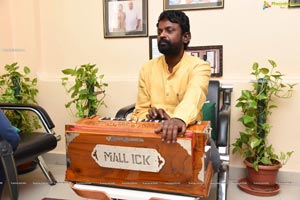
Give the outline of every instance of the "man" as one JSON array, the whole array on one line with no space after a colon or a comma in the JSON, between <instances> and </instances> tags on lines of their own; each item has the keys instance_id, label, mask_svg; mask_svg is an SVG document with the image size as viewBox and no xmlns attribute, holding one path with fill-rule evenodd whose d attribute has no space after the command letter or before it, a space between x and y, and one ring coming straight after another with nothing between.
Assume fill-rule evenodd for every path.
<instances>
[{"instance_id":1,"label":"man","mask_svg":"<svg viewBox=\"0 0 300 200\"><path fill-rule=\"evenodd\" d=\"M162 12L159 17L157 25L157 31L158 49L164 55L149 61L143 65L139 76L138 91L138 95L135 109L132 115L133 119L141 119L145 118L152 119L164 120L159 128L155 130L156 134L162 132L162 141L169 143L175 143L178 136L183 136L188 125L202 119L202 107L206 99L211 70L208 63L196 57L186 54L184 50L188 47L191 37L189 19L183 12L170 10Z\"/></svg>"},{"instance_id":2,"label":"man","mask_svg":"<svg viewBox=\"0 0 300 200\"><path fill-rule=\"evenodd\" d=\"M126 32L136 31L139 30L140 25L141 21L136 10L133 5L133 1L129 1L128 4L128 8L129 8L127 12L126 11L126 15L125 22Z\"/></svg>"},{"instance_id":3,"label":"man","mask_svg":"<svg viewBox=\"0 0 300 200\"><path fill-rule=\"evenodd\" d=\"M19 143L20 139L20 138L16 130L11 124L10 122L2 111L1 109L0 112L0 138L5 140L9 143L10 143L14 151L16 149ZM2 164L1 160L0 163L0 200L1 198L2 192L4 184L5 178L4 170Z\"/></svg>"}]
</instances>

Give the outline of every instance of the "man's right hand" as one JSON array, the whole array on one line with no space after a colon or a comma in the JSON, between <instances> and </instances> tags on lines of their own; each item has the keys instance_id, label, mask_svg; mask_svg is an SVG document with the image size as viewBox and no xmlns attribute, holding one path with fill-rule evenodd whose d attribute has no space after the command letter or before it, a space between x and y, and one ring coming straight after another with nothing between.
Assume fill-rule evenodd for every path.
<instances>
[{"instance_id":1,"label":"man's right hand","mask_svg":"<svg viewBox=\"0 0 300 200\"><path fill-rule=\"evenodd\" d=\"M179 136L184 136L184 135L186 131L186 126L185 122L180 119L176 118L171 118L171 119L163 121L160 126L160 127L155 130L155 133L162 133L161 139L163 140L161 141L165 141L168 143L176 143L178 135Z\"/></svg>"},{"instance_id":2,"label":"man's right hand","mask_svg":"<svg viewBox=\"0 0 300 200\"><path fill-rule=\"evenodd\" d=\"M152 107L148 110L148 114L146 115L147 119L154 120L166 120L170 119L170 117L165 111L165 110L160 108L158 109L154 107Z\"/></svg>"}]
</instances>

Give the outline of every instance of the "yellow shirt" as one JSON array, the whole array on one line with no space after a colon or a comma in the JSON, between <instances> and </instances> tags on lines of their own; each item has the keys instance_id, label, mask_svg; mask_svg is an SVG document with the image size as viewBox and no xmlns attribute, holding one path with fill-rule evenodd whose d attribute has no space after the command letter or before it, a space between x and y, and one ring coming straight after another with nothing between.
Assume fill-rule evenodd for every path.
<instances>
[{"instance_id":1,"label":"yellow shirt","mask_svg":"<svg viewBox=\"0 0 300 200\"><path fill-rule=\"evenodd\" d=\"M172 73L168 72L168 67L164 55L149 61L143 65L139 75L138 90L138 95L134 112L133 113L132 118L137 119L145 119L150 107L162 108L168 113L170 117L182 119L187 125L197 120L201 120L202 116L202 107L206 99L211 71L210 67L208 63L196 57L188 55L185 52L181 60L173 69Z\"/></svg>"}]
</instances>

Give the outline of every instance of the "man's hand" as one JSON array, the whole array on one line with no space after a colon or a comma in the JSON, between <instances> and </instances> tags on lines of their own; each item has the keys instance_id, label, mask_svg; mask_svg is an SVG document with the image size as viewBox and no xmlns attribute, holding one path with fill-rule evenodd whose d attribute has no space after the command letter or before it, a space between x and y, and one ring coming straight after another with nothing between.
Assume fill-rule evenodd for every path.
<instances>
[{"instance_id":1,"label":"man's hand","mask_svg":"<svg viewBox=\"0 0 300 200\"><path fill-rule=\"evenodd\" d=\"M166 120L170 119L170 116L164 111L166 110L159 108L161 109L154 108L156 107L152 107L148 110L148 114L146 115L147 119L154 120Z\"/></svg>"},{"instance_id":2,"label":"man's hand","mask_svg":"<svg viewBox=\"0 0 300 200\"><path fill-rule=\"evenodd\" d=\"M171 118L161 123L161 125L157 130L156 128L155 133L163 132L162 133L162 138L161 136L162 141L166 141L168 143L176 143L178 135L179 136L184 136L186 130L186 126L185 122L180 119L175 118Z\"/></svg>"}]
</instances>

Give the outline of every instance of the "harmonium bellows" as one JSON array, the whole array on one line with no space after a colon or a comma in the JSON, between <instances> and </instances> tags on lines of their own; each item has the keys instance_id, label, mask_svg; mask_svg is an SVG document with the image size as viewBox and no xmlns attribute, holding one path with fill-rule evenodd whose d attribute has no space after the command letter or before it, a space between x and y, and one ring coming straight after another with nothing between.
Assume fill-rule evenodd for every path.
<instances>
[{"instance_id":1,"label":"harmonium bellows","mask_svg":"<svg viewBox=\"0 0 300 200\"><path fill-rule=\"evenodd\" d=\"M156 122L136 122L121 120L104 120L97 116L80 120L74 124L70 124L65 127L67 155L67 167L65 180L74 183L80 183L138 190L157 191L167 193L172 193L193 196L203 196L207 198L213 173L212 164L210 160L206 159L205 148L208 138L208 133L210 129L210 125L209 121L202 121L189 126L184 137L178 137L176 143L168 143L161 141L161 135L154 133L154 130L159 127L160 123Z\"/></svg>"}]
</instances>

